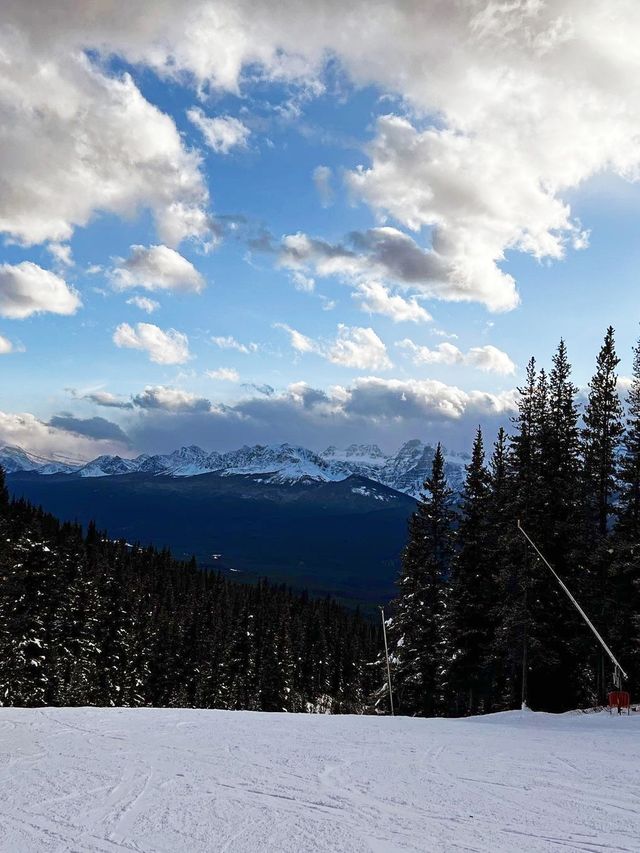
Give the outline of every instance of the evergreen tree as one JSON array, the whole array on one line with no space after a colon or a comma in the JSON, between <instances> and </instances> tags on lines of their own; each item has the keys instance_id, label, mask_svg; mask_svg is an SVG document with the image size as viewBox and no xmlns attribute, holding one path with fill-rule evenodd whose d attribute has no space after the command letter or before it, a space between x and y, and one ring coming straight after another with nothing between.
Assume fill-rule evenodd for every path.
<instances>
[{"instance_id":1,"label":"evergreen tree","mask_svg":"<svg viewBox=\"0 0 640 853\"><path fill-rule=\"evenodd\" d=\"M399 713L431 716L442 713L444 705L446 657L446 640L443 634L453 547L452 534L453 511L451 507L452 493L447 485L444 473L444 457L439 443L432 464L431 476L426 481L416 509L409 522L409 539L402 557L402 567L399 582L400 592L391 626L392 654L394 661L394 689Z\"/></svg>"},{"instance_id":2,"label":"evergreen tree","mask_svg":"<svg viewBox=\"0 0 640 853\"><path fill-rule=\"evenodd\" d=\"M168 552L111 541L91 524L84 539L77 525L63 524L23 501L9 502L0 473L0 705L146 705L242 708L261 710L314 710L363 712L375 676L365 664L380 646L379 633L366 621L329 600L317 601L263 581L256 586L233 583L217 575L199 570L194 561L179 564Z\"/></svg>"},{"instance_id":3,"label":"evergreen tree","mask_svg":"<svg viewBox=\"0 0 640 853\"><path fill-rule=\"evenodd\" d=\"M495 628L493 655L495 663L497 693L495 700L497 708L514 708L526 696L526 678L529 668L528 658L532 628L528 589L532 567L530 555L517 529L518 519L529 529L539 527L537 510L540 504L538 492L541 457L539 424L544 415L546 379L538 376L535 359L531 358L527 366L525 384L518 389L518 411L512 420L513 428L505 455L504 435L494 454L494 462L500 465L500 490L499 501L503 515L499 520L496 516L495 472L491 503L494 523L499 525L498 549L495 566L499 598L494 612ZM542 400L536 398L540 389Z\"/></svg>"},{"instance_id":4,"label":"evergreen tree","mask_svg":"<svg viewBox=\"0 0 640 853\"><path fill-rule=\"evenodd\" d=\"M627 555L626 561L632 563L636 557L640 541L640 340L634 348L632 384L628 391L626 429L623 442L623 452L620 463L619 476L620 487L619 506L617 516L617 532L622 541L627 542L631 549Z\"/></svg>"},{"instance_id":5,"label":"evergreen tree","mask_svg":"<svg viewBox=\"0 0 640 853\"><path fill-rule=\"evenodd\" d=\"M633 683L637 684L640 677L640 340L634 348L632 383L627 396L627 414L622 456L620 461L619 478L620 489L618 501L616 526L613 538L614 554L614 598L615 618L612 625L611 638Z\"/></svg>"},{"instance_id":6,"label":"evergreen tree","mask_svg":"<svg viewBox=\"0 0 640 853\"><path fill-rule=\"evenodd\" d=\"M474 713L490 708L491 683L490 666L490 649L493 632L492 612L495 604L494 550L491 545L492 532L489 526L490 475L484 464L485 457L482 434L478 427L473 447L471 461L466 470L466 481L462 492L458 535L461 545L453 564L450 607L447 616L448 632L451 648L451 662L449 679L454 711L459 714Z\"/></svg>"},{"instance_id":7,"label":"evergreen tree","mask_svg":"<svg viewBox=\"0 0 640 853\"><path fill-rule=\"evenodd\" d=\"M589 607L601 632L606 637L614 608L610 587L611 559L609 541L609 520L614 511L613 500L617 484L617 455L623 431L622 407L617 392L617 367L620 362L615 350L614 330L609 326L597 359L596 371L589 385L589 397L584 416L584 427L582 435L584 460L584 500L586 517L584 540L590 554L591 584ZM605 657L601 648L595 651L596 672L595 691L598 699L604 702L608 680L605 675Z\"/></svg>"}]
</instances>

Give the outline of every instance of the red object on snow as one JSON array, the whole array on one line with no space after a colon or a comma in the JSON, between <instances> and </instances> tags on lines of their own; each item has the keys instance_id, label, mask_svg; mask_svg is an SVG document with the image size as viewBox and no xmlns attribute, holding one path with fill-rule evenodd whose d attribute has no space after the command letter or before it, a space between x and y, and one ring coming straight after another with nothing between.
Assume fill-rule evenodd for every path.
<instances>
[{"instance_id":1,"label":"red object on snow","mask_svg":"<svg viewBox=\"0 0 640 853\"><path fill-rule=\"evenodd\" d=\"M625 691L613 691L608 694L609 707L610 711L617 708L619 714L623 709L629 710L630 706L630 694Z\"/></svg>"}]
</instances>

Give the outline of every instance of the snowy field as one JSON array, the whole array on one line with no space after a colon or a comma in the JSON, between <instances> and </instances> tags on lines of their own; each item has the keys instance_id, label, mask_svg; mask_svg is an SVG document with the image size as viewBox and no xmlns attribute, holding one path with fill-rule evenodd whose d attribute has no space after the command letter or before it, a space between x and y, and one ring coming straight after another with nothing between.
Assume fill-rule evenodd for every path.
<instances>
[{"instance_id":1,"label":"snowy field","mask_svg":"<svg viewBox=\"0 0 640 853\"><path fill-rule=\"evenodd\" d=\"M640 715L618 718L607 714L555 716L515 712L465 720L424 720L359 717L335 717L212 711L129 709L0 709L0 850L13 853L115 851L205 851L303 853L314 851L510 851L640 851Z\"/></svg>"}]
</instances>

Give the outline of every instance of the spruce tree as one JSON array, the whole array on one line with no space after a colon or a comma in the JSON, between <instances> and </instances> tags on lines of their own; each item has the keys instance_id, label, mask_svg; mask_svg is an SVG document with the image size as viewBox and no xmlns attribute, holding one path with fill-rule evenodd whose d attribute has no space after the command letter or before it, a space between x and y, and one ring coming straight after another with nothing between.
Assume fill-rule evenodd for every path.
<instances>
[{"instance_id":1,"label":"spruce tree","mask_svg":"<svg viewBox=\"0 0 640 853\"><path fill-rule=\"evenodd\" d=\"M454 712L458 714L475 713L490 708L491 680L489 661L493 626L492 611L495 603L494 550L491 543L492 533L489 524L490 475L486 467L482 433L479 427L474 441L470 465L466 469L466 479L462 494L458 535L461 545L454 561L447 632L451 648L451 662L449 676L449 686Z\"/></svg>"},{"instance_id":2,"label":"spruce tree","mask_svg":"<svg viewBox=\"0 0 640 853\"><path fill-rule=\"evenodd\" d=\"M640 545L640 340L633 349L634 354L632 379L627 398L627 408L626 429L623 441L623 452L620 462L619 475L620 491L616 527L619 537L627 542L631 548L627 556L628 562L637 561L637 549Z\"/></svg>"},{"instance_id":3,"label":"spruce tree","mask_svg":"<svg viewBox=\"0 0 640 853\"><path fill-rule=\"evenodd\" d=\"M447 653L444 623L447 601L447 586L450 574L453 548L452 533L453 512L451 506L452 492L447 485L444 473L444 457L439 443L432 462L431 476L426 480L415 511L410 519L408 542L403 553L401 574L398 582L400 592L391 626L391 653L394 663L393 686L399 713L405 714L431 716L442 713L444 706L446 658Z\"/></svg>"},{"instance_id":4,"label":"spruce tree","mask_svg":"<svg viewBox=\"0 0 640 853\"><path fill-rule=\"evenodd\" d=\"M613 328L609 326L597 359L596 372L589 384L589 397L584 416L583 442L586 501L592 526L599 542L603 543L607 539L609 519L613 512L613 498L617 483L617 453L624 430L622 408L617 391L617 367L620 361L616 353Z\"/></svg>"},{"instance_id":5,"label":"spruce tree","mask_svg":"<svg viewBox=\"0 0 640 853\"><path fill-rule=\"evenodd\" d=\"M632 381L627 396L626 429L622 445L623 452L620 460L619 475L620 490L617 505L617 518L612 543L614 552L613 565L614 600L615 616L611 631L611 638L624 666L629 672L632 683L637 683L640 676L640 427L640 340L634 348Z\"/></svg>"},{"instance_id":6,"label":"spruce tree","mask_svg":"<svg viewBox=\"0 0 640 853\"><path fill-rule=\"evenodd\" d=\"M494 611L495 629L493 651L496 673L496 708L512 708L518 706L526 694L526 679L529 667L527 659L532 626L528 592L531 570L531 557L517 529L517 521L521 519L526 528L537 528L537 490L540 459L538 424L543 409L536 397L540 384L544 390L545 382L540 383L535 359L531 358L527 366L525 384L518 389L518 411L512 420L513 428L505 453L504 435L494 454L494 465L499 459L501 492L499 498L502 516L496 518L495 474L492 478L493 483L491 504L494 521L500 529L499 544L495 565L498 588L498 602Z\"/></svg>"},{"instance_id":7,"label":"spruce tree","mask_svg":"<svg viewBox=\"0 0 640 853\"><path fill-rule=\"evenodd\" d=\"M613 328L609 327L597 358L596 371L589 385L589 396L584 418L582 437L584 461L584 501L586 517L584 540L590 554L591 584L589 605L597 626L606 638L614 609L610 579L612 567L609 539L609 521L614 511L613 501L617 483L618 460L617 456L623 431L622 407L617 392L617 367L620 361L616 353ZM605 657L601 648L595 650L595 691L597 700L604 702L608 681L605 672Z\"/></svg>"}]
</instances>

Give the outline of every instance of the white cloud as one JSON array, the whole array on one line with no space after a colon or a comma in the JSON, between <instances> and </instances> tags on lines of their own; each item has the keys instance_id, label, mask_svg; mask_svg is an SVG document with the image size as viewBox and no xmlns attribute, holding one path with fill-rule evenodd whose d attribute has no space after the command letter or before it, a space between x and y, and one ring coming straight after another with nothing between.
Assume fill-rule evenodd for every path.
<instances>
[{"instance_id":1,"label":"white cloud","mask_svg":"<svg viewBox=\"0 0 640 853\"><path fill-rule=\"evenodd\" d=\"M131 401L125 397L119 396L105 390L82 391L72 388L67 389L74 399L86 400L100 406L108 408L127 409L131 409L132 405Z\"/></svg>"},{"instance_id":2,"label":"white cloud","mask_svg":"<svg viewBox=\"0 0 640 853\"><path fill-rule=\"evenodd\" d=\"M40 454L48 458L58 458L62 460L88 460L105 453L125 453L128 448L120 442L108 439L95 439L45 423L30 413L6 413L0 411L0 446L7 444L23 447L36 454Z\"/></svg>"},{"instance_id":3,"label":"white cloud","mask_svg":"<svg viewBox=\"0 0 640 853\"><path fill-rule=\"evenodd\" d=\"M211 338L213 343L221 349L231 349L246 354L258 351L258 345L252 342L248 344L241 343L232 336L215 336Z\"/></svg>"},{"instance_id":4,"label":"white cloud","mask_svg":"<svg viewBox=\"0 0 640 853\"><path fill-rule=\"evenodd\" d=\"M238 371L232 368L220 368L215 370L209 370L205 371L205 375L209 378L224 381L235 382L239 382L240 378Z\"/></svg>"},{"instance_id":5,"label":"white cloud","mask_svg":"<svg viewBox=\"0 0 640 853\"><path fill-rule=\"evenodd\" d=\"M389 369L393 366L388 357L385 345L372 328L351 327L342 324L338 325L338 334L335 342L328 352L328 357L331 362L345 366L365 370Z\"/></svg>"},{"instance_id":6,"label":"white cloud","mask_svg":"<svg viewBox=\"0 0 640 853\"><path fill-rule=\"evenodd\" d=\"M282 329L289 335L291 345L298 353L315 353L335 364L365 370L388 369L393 366L388 357L385 345L372 328L350 327L339 323L336 339L331 342L315 340L284 323L276 323L273 327Z\"/></svg>"},{"instance_id":7,"label":"white cloud","mask_svg":"<svg viewBox=\"0 0 640 853\"><path fill-rule=\"evenodd\" d=\"M69 244L57 243L49 243L48 250L54 259L63 266L72 267L74 264L71 247Z\"/></svg>"},{"instance_id":8,"label":"white cloud","mask_svg":"<svg viewBox=\"0 0 640 853\"><path fill-rule=\"evenodd\" d=\"M200 108L192 108L186 113L189 119L201 132L208 146L217 153L227 154L234 148L245 148L250 134L250 129L235 117L227 116L207 117Z\"/></svg>"},{"instance_id":9,"label":"white cloud","mask_svg":"<svg viewBox=\"0 0 640 853\"><path fill-rule=\"evenodd\" d=\"M207 214L208 194L201 176L199 155L185 148L173 120L143 98L130 75L108 76L81 51L87 47L104 48L109 26L106 6L102 32L96 19L93 27L78 9L73 17L50 6L47 11L65 25L60 29L43 27L43 22L14 6L3 11L0 47L3 71L0 86L0 124L3 128L0 173L3 201L0 213L0 231L27 245L49 241L61 243L69 239L77 226L86 226L98 210L129 217L143 207L152 210L162 241L175 245L186 236L205 236L209 230ZM116 17L120 14L112 4L110 11ZM117 40L122 45L123 30Z\"/></svg>"},{"instance_id":10,"label":"white cloud","mask_svg":"<svg viewBox=\"0 0 640 853\"><path fill-rule=\"evenodd\" d=\"M500 267L507 251L521 251L538 258L562 258L568 246L585 246L585 233L572 216L567 194L593 176L606 170L634 181L640 173L640 84L636 46L640 38L640 9L634 0L574 0L453 3L443 0L376 6L357 0L348 6L333 0L301 5L291 0L275 4L260 0L196 0L187 10L168 0L130 4L123 0L75 5L71 16L64 0L50 0L45 17L38 4L4 0L0 124L3 128L2 186L3 202L0 229L26 243L67 240L76 225L85 225L97 210L126 216L143 206L153 211L164 242L174 246L184 235L202 236L208 230L207 200L196 153L186 150L173 122L145 100L129 76L109 76L86 58L88 50L150 67L160 75L193 81L200 91L241 92L245 70L271 81L298 83L309 91L322 91L321 69L328 57L336 57L358 85L376 84L382 91L399 94L415 119L393 114L380 119L365 163L349 177L352 191L379 212L418 232L429 269L420 287L437 298L478 300L494 310L511 309L518 301L514 279Z\"/></svg>"},{"instance_id":11,"label":"white cloud","mask_svg":"<svg viewBox=\"0 0 640 853\"><path fill-rule=\"evenodd\" d=\"M466 354L467 363L485 372L493 372L505 375L515 374L516 366L508 354L491 345L483 345L485 346L473 347Z\"/></svg>"},{"instance_id":12,"label":"white cloud","mask_svg":"<svg viewBox=\"0 0 640 853\"><path fill-rule=\"evenodd\" d=\"M312 176L315 187L323 207L328 207L333 203L334 193L331 183L332 177L332 172L331 168L323 165L319 165L314 170Z\"/></svg>"},{"instance_id":13,"label":"white cloud","mask_svg":"<svg viewBox=\"0 0 640 853\"><path fill-rule=\"evenodd\" d=\"M465 414L484 415L498 415L515 411L515 391L509 391L499 395L477 391L468 392L432 379L416 380L382 379L377 377L362 377L355 380L351 387L334 389L334 393L340 401L340 408L345 414L392 419L397 418L403 419L424 417L438 420L459 419Z\"/></svg>"},{"instance_id":14,"label":"white cloud","mask_svg":"<svg viewBox=\"0 0 640 853\"><path fill-rule=\"evenodd\" d=\"M131 348L146 351L151 361L160 364L182 364L188 361L191 357L188 344L188 339L186 335L173 329L164 331L155 325L146 323L139 323L134 327L126 323L121 323L113 334L113 340L117 347Z\"/></svg>"},{"instance_id":15,"label":"white cloud","mask_svg":"<svg viewBox=\"0 0 640 853\"><path fill-rule=\"evenodd\" d=\"M302 353L315 352L319 352L319 348L318 344L308 337L284 323L276 323L273 328L278 328L283 330L289 334L291 346L298 352Z\"/></svg>"},{"instance_id":16,"label":"white cloud","mask_svg":"<svg viewBox=\"0 0 640 853\"><path fill-rule=\"evenodd\" d=\"M483 371L506 375L515 373L516 366L507 353L491 345L472 347L467 353L463 353L458 347L445 341L434 348L418 345L408 338L395 344L409 353L415 365L426 364L463 365L473 367Z\"/></svg>"},{"instance_id":17,"label":"white cloud","mask_svg":"<svg viewBox=\"0 0 640 853\"><path fill-rule=\"evenodd\" d=\"M121 290L138 287L150 290L165 290L177 292L188 292L199 293L205 288L205 282L202 276L190 262L176 251L164 245L153 245L149 247L132 245L129 259L121 260L112 273L112 280L116 288Z\"/></svg>"},{"instance_id":18,"label":"white cloud","mask_svg":"<svg viewBox=\"0 0 640 853\"><path fill-rule=\"evenodd\" d=\"M314 291L315 287L315 283L314 279L306 275L299 270L295 269L291 271L291 276L296 290L309 293Z\"/></svg>"},{"instance_id":19,"label":"white cloud","mask_svg":"<svg viewBox=\"0 0 640 853\"><path fill-rule=\"evenodd\" d=\"M11 341L4 337L0 335L0 355L8 354L14 352L14 347Z\"/></svg>"},{"instance_id":20,"label":"white cloud","mask_svg":"<svg viewBox=\"0 0 640 853\"><path fill-rule=\"evenodd\" d=\"M143 391L132 398L135 406L145 409L158 409L169 412L197 412L208 411L212 408L210 401L186 391L166 386L158 385L154 386L146 386Z\"/></svg>"},{"instance_id":21,"label":"white cloud","mask_svg":"<svg viewBox=\"0 0 640 853\"><path fill-rule=\"evenodd\" d=\"M160 303L150 298L141 296L134 296L125 301L128 303L144 311L148 314L152 313L160 307Z\"/></svg>"},{"instance_id":22,"label":"white cloud","mask_svg":"<svg viewBox=\"0 0 640 853\"><path fill-rule=\"evenodd\" d=\"M390 317L394 322L430 322L433 318L414 298L406 299L398 294L391 294L384 285L376 281L367 281L358 285L353 295L359 302L361 309L370 313L379 314Z\"/></svg>"},{"instance_id":23,"label":"white cloud","mask_svg":"<svg viewBox=\"0 0 640 853\"><path fill-rule=\"evenodd\" d=\"M17 265L0 264L0 316L11 319L23 319L37 313L47 312L64 315L74 314L81 306L81 301L76 291L59 276L27 260Z\"/></svg>"}]
</instances>

